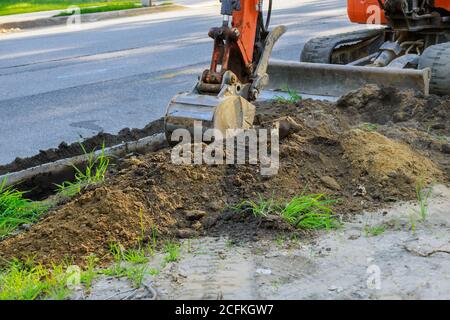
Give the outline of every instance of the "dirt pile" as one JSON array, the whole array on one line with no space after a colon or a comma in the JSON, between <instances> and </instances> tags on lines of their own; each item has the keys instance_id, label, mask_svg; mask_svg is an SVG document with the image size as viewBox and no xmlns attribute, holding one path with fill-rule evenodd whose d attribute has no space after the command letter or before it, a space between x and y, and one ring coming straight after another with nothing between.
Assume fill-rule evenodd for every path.
<instances>
[{"instance_id":1,"label":"dirt pile","mask_svg":"<svg viewBox=\"0 0 450 320\"><path fill-rule=\"evenodd\" d=\"M38 256L45 255L47 261L60 261L64 258L78 257L78 259L89 256L94 250L99 257L103 257L107 252L108 246L98 246L97 242L106 244L120 240L126 243L133 242L140 236L141 230L140 226L147 228L154 222L141 201L139 194L135 192L131 193L127 190L119 190L108 187L99 187L98 189L88 192L58 209L33 227L29 232L21 234L15 238L8 239L1 244L5 246L13 245L11 255L20 256L25 252L32 256L34 252L38 252ZM20 247L13 246L16 241L21 243Z\"/></svg>"},{"instance_id":2,"label":"dirt pile","mask_svg":"<svg viewBox=\"0 0 450 320\"><path fill-rule=\"evenodd\" d=\"M381 187L385 187L385 183L390 184L394 183L400 188L424 180L425 183L431 183L436 179L443 180L442 171L429 159L415 152L407 145L393 141L378 133L374 132L366 132L359 129L354 129L343 135L341 141L344 151L344 157L350 161L352 167L355 172L352 176L369 177Z\"/></svg>"},{"instance_id":3,"label":"dirt pile","mask_svg":"<svg viewBox=\"0 0 450 320\"><path fill-rule=\"evenodd\" d=\"M352 123L363 122L376 123L382 125L392 123L405 125L429 132L431 130L437 135L450 136L450 97L440 97L433 95L426 97L421 93L407 90L401 91L394 88L381 88L375 85L368 85L358 90L350 93L340 99L337 103L338 108L345 112Z\"/></svg>"},{"instance_id":4,"label":"dirt pile","mask_svg":"<svg viewBox=\"0 0 450 320\"><path fill-rule=\"evenodd\" d=\"M414 198L417 180L448 182L449 163L442 160L448 158L440 149L433 148L431 142L437 129L423 130L413 122L424 117L425 111L418 115L412 111L409 124L399 125L384 117L375 128L364 123L377 120L369 108L384 109L384 89L366 87L343 98L338 104L309 100L305 100L295 105L283 105L279 103L264 103L258 106L257 126L264 127L280 126L284 131L280 146L280 168L278 174L270 177L261 175L257 165L172 165L169 149L127 159L117 165L114 172L102 186L84 193L66 204L54 209L47 217L32 227L30 231L19 234L0 243L0 257L7 259L35 254L38 260L45 262L70 257L81 263L83 257L93 252L99 256L106 254L111 240L126 246L136 245L143 225L146 238L150 236L150 229L157 228L160 238L177 237L185 238L208 234L236 234L242 238L265 237L271 229L276 231L289 229L285 223L274 216L259 222L249 214L236 214L228 207L247 199L256 199L260 193L268 198L288 199L303 192L322 193L339 200L335 206L335 211L343 216L366 209L374 209L392 201ZM418 108L431 99L439 106L446 104L446 98L417 98ZM294 125L289 129L280 119L292 119ZM404 94L393 90L397 97ZM430 142L417 144L417 140Z\"/></svg>"}]
</instances>

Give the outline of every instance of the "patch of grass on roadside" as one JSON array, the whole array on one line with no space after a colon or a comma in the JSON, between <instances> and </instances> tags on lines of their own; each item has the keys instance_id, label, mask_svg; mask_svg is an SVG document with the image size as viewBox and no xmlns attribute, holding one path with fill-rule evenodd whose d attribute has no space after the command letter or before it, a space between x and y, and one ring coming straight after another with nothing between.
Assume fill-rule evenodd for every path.
<instances>
[{"instance_id":1,"label":"patch of grass on roadside","mask_svg":"<svg viewBox=\"0 0 450 320\"><path fill-rule=\"evenodd\" d=\"M99 13L99 10L107 11L105 8L119 10L126 9L125 5L138 7L142 4L138 1L110 1L88 0L0 0L0 16L7 15L28 13L53 10L64 10L71 6L77 6L84 10L84 8L94 9L91 7L97 7L98 11L94 11ZM114 9L119 8L121 9Z\"/></svg>"},{"instance_id":2,"label":"patch of grass on roadside","mask_svg":"<svg viewBox=\"0 0 450 320\"><path fill-rule=\"evenodd\" d=\"M278 210L278 206L276 202L273 198L265 199L260 193L258 200L256 201L249 200L245 200L238 204L230 207L232 210L242 212L250 212L256 217L265 217L270 214L275 214Z\"/></svg>"},{"instance_id":3,"label":"patch of grass on roadside","mask_svg":"<svg viewBox=\"0 0 450 320\"><path fill-rule=\"evenodd\" d=\"M147 267L148 258L142 248L124 250L118 243L112 243L110 246L110 251L114 259L113 265L106 269L99 271L104 275L121 278L122 277L127 277L135 288L138 288L142 286L145 275L155 275L159 274L159 270Z\"/></svg>"},{"instance_id":4,"label":"patch of grass on roadside","mask_svg":"<svg viewBox=\"0 0 450 320\"><path fill-rule=\"evenodd\" d=\"M105 12L123 10L141 8L142 4L141 3L131 2L105 2L105 3L97 5L98 6L88 7L80 7L80 14L87 14L92 13ZM70 10L59 13L57 16L69 16L74 14L75 12L73 10Z\"/></svg>"},{"instance_id":5,"label":"patch of grass on roadside","mask_svg":"<svg viewBox=\"0 0 450 320\"><path fill-rule=\"evenodd\" d=\"M264 217L270 214L275 214L280 216L287 222L297 228L302 229L330 229L339 226L331 206L336 200L329 199L323 194L302 194L287 201L276 201L272 198L267 199L260 195L257 201L246 200L235 206L229 207L236 212L250 212L256 217Z\"/></svg>"},{"instance_id":6,"label":"patch of grass on roadside","mask_svg":"<svg viewBox=\"0 0 450 320\"><path fill-rule=\"evenodd\" d=\"M87 153L83 145L80 144L82 148L84 153L88 155L88 159L86 168L83 171L76 167L77 166L72 165L75 171L75 178L73 182L69 181L66 181L59 185L57 185L57 192L62 195L67 197L71 197L81 192L82 189L90 185L96 184L103 181L105 177L107 170L109 166L110 160L105 153L105 145L102 146L101 152L98 156L93 152Z\"/></svg>"},{"instance_id":7,"label":"patch of grass on roadside","mask_svg":"<svg viewBox=\"0 0 450 320\"><path fill-rule=\"evenodd\" d=\"M35 264L31 259L24 262L17 260L13 260L6 269L0 270L0 300L28 300L45 299L60 300L66 298L71 291L67 286L67 280L70 275L65 272L66 268L63 264L58 265L54 265L49 269L40 264Z\"/></svg>"},{"instance_id":8,"label":"patch of grass on roadside","mask_svg":"<svg viewBox=\"0 0 450 320\"><path fill-rule=\"evenodd\" d=\"M280 103L289 104L294 104L301 100L302 100L302 96L296 91L291 89L288 87L287 87L282 90L282 91L286 93L287 93L288 97L278 95L273 98L276 102Z\"/></svg>"},{"instance_id":9,"label":"patch of grass on roadside","mask_svg":"<svg viewBox=\"0 0 450 320\"><path fill-rule=\"evenodd\" d=\"M123 255L124 261L134 264L142 264L148 262L148 258L145 254L145 250L138 248L140 249L130 249L125 251Z\"/></svg>"},{"instance_id":10,"label":"patch of grass on roadside","mask_svg":"<svg viewBox=\"0 0 450 320\"><path fill-rule=\"evenodd\" d=\"M338 226L335 216L331 207L332 204L336 202L335 200L327 199L324 194L302 194L291 199L285 206L281 213L281 215L285 220L296 228L305 229L330 229Z\"/></svg>"},{"instance_id":11,"label":"patch of grass on roadside","mask_svg":"<svg viewBox=\"0 0 450 320\"><path fill-rule=\"evenodd\" d=\"M426 188L425 184L423 180L421 180L417 182L416 189L416 195L419 206L419 213L421 222L425 222L427 218L428 214L428 200L432 193L432 187Z\"/></svg>"},{"instance_id":12,"label":"patch of grass on roadside","mask_svg":"<svg viewBox=\"0 0 450 320\"><path fill-rule=\"evenodd\" d=\"M378 226L373 226L365 225L364 230L366 237L373 236L377 236L382 234L386 231L386 227L382 225Z\"/></svg>"},{"instance_id":13,"label":"patch of grass on roadside","mask_svg":"<svg viewBox=\"0 0 450 320\"><path fill-rule=\"evenodd\" d=\"M99 260L96 256L96 255L92 254L87 257L86 262L86 269L81 273L80 278L80 282L84 284L86 289L86 290L90 291L92 284L93 280L100 274L95 269Z\"/></svg>"},{"instance_id":14,"label":"patch of grass on roadside","mask_svg":"<svg viewBox=\"0 0 450 320\"><path fill-rule=\"evenodd\" d=\"M167 242L164 249L167 254L164 258L164 262L168 263L170 262L174 262L178 261L180 256L181 250L180 251L181 248L179 244L171 242Z\"/></svg>"},{"instance_id":15,"label":"patch of grass on roadside","mask_svg":"<svg viewBox=\"0 0 450 320\"><path fill-rule=\"evenodd\" d=\"M6 187L7 180L5 179L0 182L0 240L8 235L22 225L36 222L42 214L48 210L49 206L47 203L34 201L24 198L24 193L13 188L12 186Z\"/></svg>"}]
</instances>

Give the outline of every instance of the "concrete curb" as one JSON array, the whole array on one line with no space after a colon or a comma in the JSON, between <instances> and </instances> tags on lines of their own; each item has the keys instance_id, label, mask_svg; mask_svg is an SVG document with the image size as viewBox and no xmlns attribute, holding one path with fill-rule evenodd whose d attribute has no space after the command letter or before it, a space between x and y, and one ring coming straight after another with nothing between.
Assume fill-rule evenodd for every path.
<instances>
[{"instance_id":1,"label":"concrete curb","mask_svg":"<svg viewBox=\"0 0 450 320\"><path fill-rule=\"evenodd\" d=\"M162 5L160 6L123 10L85 14L80 15L81 23L86 23L118 18L130 17L154 13L187 9L187 7L176 5ZM34 20L15 22L0 24L0 29L28 29L62 25L66 24L69 16L62 16L60 17L55 17L38 19Z\"/></svg>"},{"instance_id":2,"label":"concrete curb","mask_svg":"<svg viewBox=\"0 0 450 320\"><path fill-rule=\"evenodd\" d=\"M54 187L56 183L61 183L69 177L73 177L74 171L72 166L82 168L88 160L89 154L81 155L59 160L16 172L8 173L0 176L0 182L6 180L6 186L21 186L21 189L27 190L31 190L39 186L40 189L50 188ZM126 142L113 146L104 149L104 154L112 159L123 157L131 153L145 153L159 150L167 146L166 136L163 132L155 135L145 137L135 141ZM94 153L97 157L103 150L99 150Z\"/></svg>"}]
</instances>

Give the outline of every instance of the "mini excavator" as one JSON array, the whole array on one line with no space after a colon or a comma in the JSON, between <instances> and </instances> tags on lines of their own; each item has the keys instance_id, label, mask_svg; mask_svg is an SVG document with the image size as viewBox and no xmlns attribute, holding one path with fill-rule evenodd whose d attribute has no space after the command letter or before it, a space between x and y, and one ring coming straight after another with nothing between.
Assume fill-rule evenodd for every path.
<instances>
[{"instance_id":1,"label":"mini excavator","mask_svg":"<svg viewBox=\"0 0 450 320\"><path fill-rule=\"evenodd\" d=\"M255 114L255 107L252 103L261 93L263 89L279 90L289 88L305 95L337 97L370 83L386 86L416 89L426 95L432 93L445 95L450 93L450 0L348 0L348 16L352 22L362 24L380 24L377 28L369 27L353 32L311 39L305 45L298 61L269 60L275 43L286 31L285 26L278 26L269 32L272 9L272 0L221 0L222 26L210 28L209 35L215 42L210 67L202 73L191 92L179 94L172 99L168 106L165 118L165 129L168 142L174 130L184 128L192 131L195 121L202 121L203 129L214 128L224 131L228 129L251 128Z\"/></svg>"}]
</instances>

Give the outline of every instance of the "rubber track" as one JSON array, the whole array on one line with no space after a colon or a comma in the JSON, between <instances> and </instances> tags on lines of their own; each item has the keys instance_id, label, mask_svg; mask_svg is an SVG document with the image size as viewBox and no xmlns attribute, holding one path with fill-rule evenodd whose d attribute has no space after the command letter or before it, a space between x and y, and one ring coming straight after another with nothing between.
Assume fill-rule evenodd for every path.
<instances>
[{"instance_id":1,"label":"rubber track","mask_svg":"<svg viewBox=\"0 0 450 320\"><path fill-rule=\"evenodd\" d=\"M339 34L337 35L314 38L308 41L305 45L301 54L300 60L301 62L322 63L331 63L331 56L333 51L336 46L347 43L358 41L364 41L381 34L385 29L371 29L369 30L360 30L352 32Z\"/></svg>"},{"instance_id":2,"label":"rubber track","mask_svg":"<svg viewBox=\"0 0 450 320\"><path fill-rule=\"evenodd\" d=\"M446 95L450 95L450 42L431 46L426 49L421 57L419 61L419 69L427 68L431 68L432 72L432 76L430 84L430 92L436 94Z\"/></svg>"}]
</instances>

